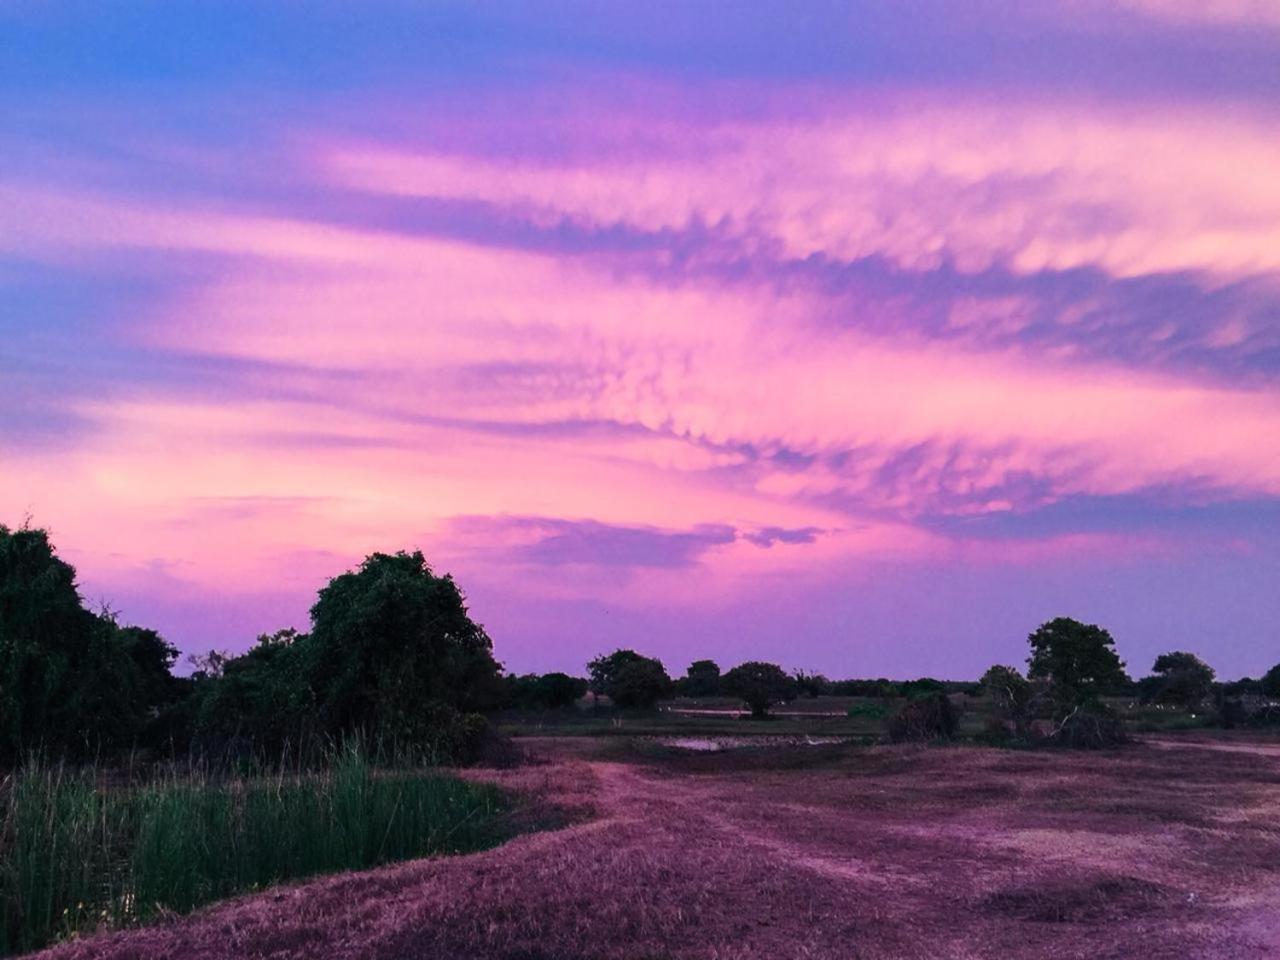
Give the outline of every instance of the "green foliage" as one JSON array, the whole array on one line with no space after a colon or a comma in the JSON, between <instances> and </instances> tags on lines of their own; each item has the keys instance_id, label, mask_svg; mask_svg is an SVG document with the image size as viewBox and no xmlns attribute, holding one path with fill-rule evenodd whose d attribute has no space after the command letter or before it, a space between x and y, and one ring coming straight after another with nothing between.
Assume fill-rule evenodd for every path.
<instances>
[{"instance_id":1,"label":"green foliage","mask_svg":"<svg viewBox=\"0 0 1280 960\"><path fill-rule=\"evenodd\" d=\"M1046 742L1051 745L1075 749L1103 749L1120 745L1127 742L1129 738L1121 719L1114 711L1098 700L1084 702L1075 707L1061 720L1046 738Z\"/></svg>"},{"instance_id":2,"label":"green foliage","mask_svg":"<svg viewBox=\"0 0 1280 960\"><path fill-rule=\"evenodd\" d=\"M1036 686L1029 681L1015 668L1004 665L994 665L988 669L981 679L981 687L991 698L995 709L997 732L1002 728L1007 729L1006 724L1011 724L1014 732L1021 736L1026 736L1028 722L1032 716L1037 699Z\"/></svg>"},{"instance_id":3,"label":"green foliage","mask_svg":"<svg viewBox=\"0 0 1280 960\"><path fill-rule=\"evenodd\" d=\"M1277 664L1265 673L1260 682L1260 687L1262 695L1275 700L1280 700L1280 664Z\"/></svg>"},{"instance_id":4,"label":"green foliage","mask_svg":"<svg viewBox=\"0 0 1280 960\"><path fill-rule=\"evenodd\" d=\"M847 708L846 714L850 719L864 718L880 720L886 717L889 711L885 704L876 702L864 702L851 705Z\"/></svg>"},{"instance_id":5,"label":"green foliage","mask_svg":"<svg viewBox=\"0 0 1280 960\"><path fill-rule=\"evenodd\" d=\"M590 677L589 687L593 693L606 695L618 706L626 708L650 708L659 700L672 695L673 685L662 663L654 658L647 658L629 649L619 649L608 655L595 658L587 665Z\"/></svg>"},{"instance_id":6,"label":"green foliage","mask_svg":"<svg viewBox=\"0 0 1280 960\"><path fill-rule=\"evenodd\" d=\"M957 732L959 721L956 711L946 693L934 692L911 699L886 721L886 731L890 740L894 742L940 740L952 739Z\"/></svg>"},{"instance_id":7,"label":"green foliage","mask_svg":"<svg viewBox=\"0 0 1280 960\"><path fill-rule=\"evenodd\" d=\"M1028 660L1029 665L1028 676L1032 679L1044 679L1050 683L1052 695L1061 712L1095 699L1103 693L1129 683L1123 663L1115 652L1113 639L1107 631L1095 625L1087 625L1069 618L1057 618L1040 625L1028 638L1032 653Z\"/></svg>"},{"instance_id":8,"label":"green foliage","mask_svg":"<svg viewBox=\"0 0 1280 960\"><path fill-rule=\"evenodd\" d=\"M338 576L322 589L311 611L311 635L296 642L299 670L313 704L315 726L320 732L339 736L357 731L388 741L411 743L431 737L423 706L436 703L465 712L492 706L499 693L499 673L486 632L469 618L461 593L450 576L436 576L427 565L421 552L389 554L374 553L355 571Z\"/></svg>"},{"instance_id":9,"label":"green foliage","mask_svg":"<svg viewBox=\"0 0 1280 960\"><path fill-rule=\"evenodd\" d=\"M707 659L693 661L687 669L686 676L682 682L682 692L688 697L708 697L717 696L721 691L721 671L719 667L714 661Z\"/></svg>"},{"instance_id":10,"label":"green foliage","mask_svg":"<svg viewBox=\"0 0 1280 960\"><path fill-rule=\"evenodd\" d=\"M520 709L553 710L565 709L572 706L586 694L589 683L584 679L570 676L561 672L554 672L541 675L532 674L509 678L509 695L511 705Z\"/></svg>"},{"instance_id":11,"label":"green foliage","mask_svg":"<svg viewBox=\"0 0 1280 960\"><path fill-rule=\"evenodd\" d=\"M26 527L12 531L0 524L0 763L13 763L29 751L40 750L59 756L87 756L124 750L154 734L154 720L177 698L180 688L168 672L177 651L153 631L119 625L109 611L97 615L85 609L76 585L74 568L57 557L45 531Z\"/></svg>"},{"instance_id":12,"label":"green foliage","mask_svg":"<svg viewBox=\"0 0 1280 960\"><path fill-rule=\"evenodd\" d=\"M756 661L750 661L737 666L724 675L721 685L725 692L743 700L751 710L755 718L767 717L768 709L774 703L793 700L797 694L797 686L794 680L775 664Z\"/></svg>"},{"instance_id":13,"label":"green foliage","mask_svg":"<svg viewBox=\"0 0 1280 960\"><path fill-rule=\"evenodd\" d=\"M1186 707L1194 707L1206 700L1212 692L1215 675L1214 670L1198 657L1188 652L1171 652L1160 655L1154 662L1152 677L1148 678L1146 698L1157 702Z\"/></svg>"},{"instance_id":14,"label":"green foliage","mask_svg":"<svg viewBox=\"0 0 1280 960\"><path fill-rule=\"evenodd\" d=\"M798 695L815 698L828 692L831 685L829 680L821 674L812 674L798 669L794 675L794 680Z\"/></svg>"},{"instance_id":15,"label":"green foliage","mask_svg":"<svg viewBox=\"0 0 1280 960\"><path fill-rule=\"evenodd\" d=\"M100 787L97 773L31 764L0 785L0 953L32 949L80 930L137 923L165 911L187 911L212 900L302 876L369 866L436 853L470 851L493 845L505 837L504 798L493 788L448 777L412 772L375 772L357 746L347 745L319 773L221 781L203 774L171 775L138 787Z\"/></svg>"}]
</instances>

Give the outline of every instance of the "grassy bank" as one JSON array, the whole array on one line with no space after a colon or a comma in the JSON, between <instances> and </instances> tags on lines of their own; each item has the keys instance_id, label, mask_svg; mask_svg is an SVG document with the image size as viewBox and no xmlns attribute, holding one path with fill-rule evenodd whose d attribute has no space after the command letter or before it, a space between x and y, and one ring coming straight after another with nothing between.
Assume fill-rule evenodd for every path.
<instances>
[{"instance_id":1,"label":"grassy bank","mask_svg":"<svg viewBox=\"0 0 1280 960\"><path fill-rule=\"evenodd\" d=\"M431 854L465 852L492 846L505 836L504 800L496 789L433 773L374 770L358 750L341 750L323 772L261 778L216 778L200 772L175 770L141 786L106 785L104 771L32 765L0 781L0 955L26 951L91 929L135 925L164 912L185 912L210 901L298 877L359 868Z\"/></svg>"}]
</instances>

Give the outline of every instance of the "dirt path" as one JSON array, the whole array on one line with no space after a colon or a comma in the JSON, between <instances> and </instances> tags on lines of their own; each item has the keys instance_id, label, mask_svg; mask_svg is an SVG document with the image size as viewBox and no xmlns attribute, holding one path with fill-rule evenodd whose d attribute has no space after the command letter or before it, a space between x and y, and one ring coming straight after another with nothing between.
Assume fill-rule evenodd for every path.
<instances>
[{"instance_id":1,"label":"dirt path","mask_svg":"<svg viewBox=\"0 0 1280 960\"><path fill-rule=\"evenodd\" d=\"M499 849L465 857L421 861L315 881L233 901L166 924L63 946L54 957L198 960L235 957L525 960L686 957L713 960L848 958L1123 958L1255 958L1277 956L1274 868L1280 857L1274 814L1280 780L1237 751L1206 753L1189 770L1182 752L1163 748L1089 757L976 750L834 750L813 768L796 767L785 751L686 757L644 764L596 758L586 746L547 743L553 762L502 773L477 773L582 817L574 826L520 837Z\"/></svg>"}]
</instances>

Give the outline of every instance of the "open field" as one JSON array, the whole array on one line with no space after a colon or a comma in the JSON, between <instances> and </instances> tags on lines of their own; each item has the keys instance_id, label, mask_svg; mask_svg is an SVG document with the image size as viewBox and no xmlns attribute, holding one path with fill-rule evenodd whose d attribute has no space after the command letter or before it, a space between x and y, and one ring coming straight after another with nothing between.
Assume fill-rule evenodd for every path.
<instances>
[{"instance_id":1,"label":"open field","mask_svg":"<svg viewBox=\"0 0 1280 960\"><path fill-rule=\"evenodd\" d=\"M160 925L59 946L49 958L441 957L537 960L588 958L1033 958L1258 958L1280 955L1280 745L1273 737L1179 734L1103 754L995 750L975 747L865 747L848 744L688 753L621 737L526 739L526 749L544 761L509 770L470 772L523 794L531 815L554 809L572 825L519 837L500 848L462 857L418 861L313 881L239 899Z\"/></svg>"}]
</instances>

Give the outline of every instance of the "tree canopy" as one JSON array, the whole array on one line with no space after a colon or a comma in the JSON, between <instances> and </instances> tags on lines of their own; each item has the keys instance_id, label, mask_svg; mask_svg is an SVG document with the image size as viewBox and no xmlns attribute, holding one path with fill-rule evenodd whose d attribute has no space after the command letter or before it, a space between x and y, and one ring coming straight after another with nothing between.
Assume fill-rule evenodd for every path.
<instances>
[{"instance_id":1,"label":"tree canopy","mask_svg":"<svg viewBox=\"0 0 1280 960\"><path fill-rule=\"evenodd\" d=\"M754 717L759 718L767 716L769 707L776 703L794 699L797 694L797 686L794 679L777 665L765 662L751 661L735 667L723 676L722 685L725 692L742 699L751 710Z\"/></svg>"},{"instance_id":2,"label":"tree canopy","mask_svg":"<svg viewBox=\"0 0 1280 960\"><path fill-rule=\"evenodd\" d=\"M492 655L491 638L469 616L461 593L450 575L436 576L421 552L372 553L357 570L336 576L320 592L311 612L311 634L298 640L299 668L313 700L318 730L332 734L359 730L392 740L414 741L431 732L424 729L429 705L441 705L464 712L487 707L498 694L499 668Z\"/></svg>"},{"instance_id":3,"label":"tree canopy","mask_svg":"<svg viewBox=\"0 0 1280 960\"><path fill-rule=\"evenodd\" d=\"M86 610L78 590L74 567L57 557L46 531L27 527L12 530L0 524L0 759L13 760L30 750L45 750L63 756L79 756L128 747L152 733L153 721L178 692L169 671L178 651L152 630L120 626L111 611L96 613Z\"/></svg>"},{"instance_id":4,"label":"tree canopy","mask_svg":"<svg viewBox=\"0 0 1280 960\"><path fill-rule=\"evenodd\" d=\"M1129 680L1124 670L1124 665L1116 653L1114 640L1107 630L1095 625L1087 625L1070 618L1059 617L1044 623L1028 636L1032 653L1028 660L1028 678L1049 680L1055 699L1062 705L1076 705L1095 699L1104 692L1127 684Z\"/></svg>"},{"instance_id":5,"label":"tree canopy","mask_svg":"<svg viewBox=\"0 0 1280 960\"><path fill-rule=\"evenodd\" d=\"M1216 672L1196 655L1187 652L1175 651L1160 655L1154 662L1151 679L1151 697L1160 702L1188 707L1192 707L1201 703L1211 694Z\"/></svg>"},{"instance_id":6,"label":"tree canopy","mask_svg":"<svg viewBox=\"0 0 1280 960\"><path fill-rule=\"evenodd\" d=\"M720 692L721 674L720 668L713 660L703 659L692 662L687 669L682 685L684 694L691 697L704 697L715 696Z\"/></svg>"},{"instance_id":7,"label":"tree canopy","mask_svg":"<svg viewBox=\"0 0 1280 960\"><path fill-rule=\"evenodd\" d=\"M610 654L594 658L588 665L591 691L605 695L618 706L626 708L648 708L671 694L673 685L662 663L658 659L645 657L629 649L619 649Z\"/></svg>"}]
</instances>

